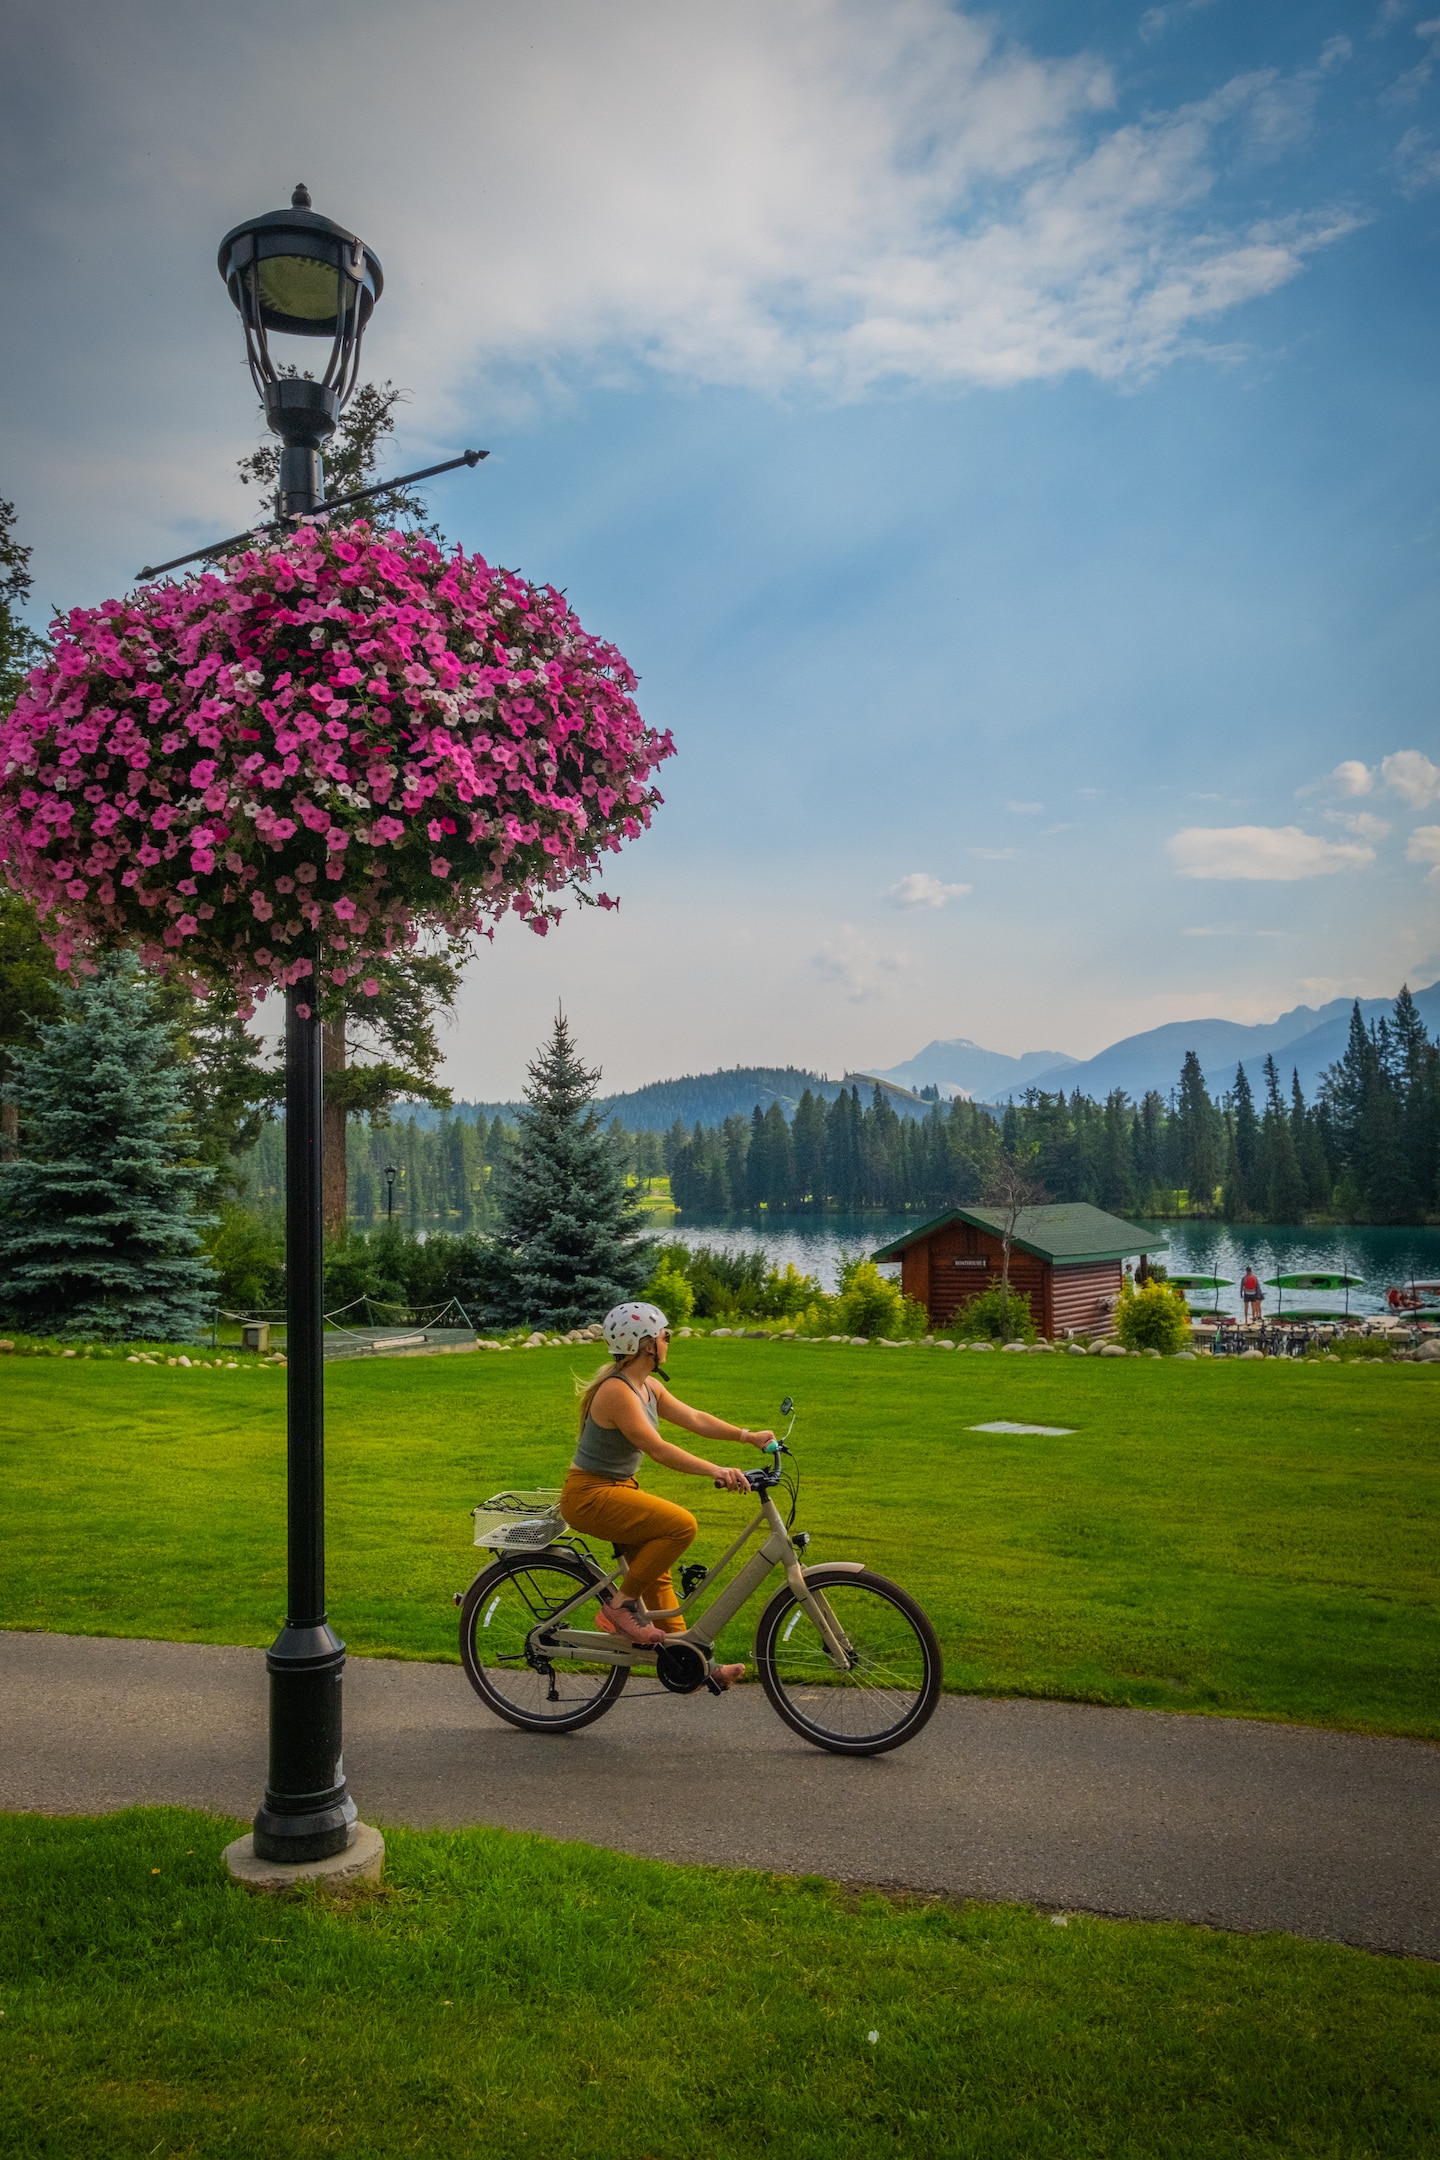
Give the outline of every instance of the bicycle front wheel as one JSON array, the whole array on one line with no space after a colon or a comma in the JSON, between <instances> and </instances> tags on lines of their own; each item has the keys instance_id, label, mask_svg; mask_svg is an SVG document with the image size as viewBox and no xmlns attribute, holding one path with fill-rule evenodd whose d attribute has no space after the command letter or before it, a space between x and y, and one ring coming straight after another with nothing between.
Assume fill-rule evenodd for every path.
<instances>
[{"instance_id":1,"label":"bicycle front wheel","mask_svg":"<svg viewBox=\"0 0 1440 2160\"><path fill-rule=\"evenodd\" d=\"M545 1652L529 1645L534 1629L573 1600L585 1585L605 1580L595 1565L567 1552L551 1551L503 1558L474 1581L463 1600L460 1628L460 1654L469 1682L493 1713L524 1731L553 1733L574 1731L594 1721L613 1705L626 1684L629 1668L587 1659L582 1651ZM596 1599L590 1598L567 1617L566 1625L592 1630L596 1628Z\"/></svg>"},{"instance_id":2,"label":"bicycle front wheel","mask_svg":"<svg viewBox=\"0 0 1440 2160\"><path fill-rule=\"evenodd\" d=\"M937 1638L922 1608L898 1586L875 1573L818 1569L807 1576L807 1588L823 1602L847 1643L847 1669L837 1669L820 1628L788 1585L766 1607L757 1630L756 1653L761 1682L774 1709L793 1730L822 1749L852 1755L877 1754L901 1745L920 1731L932 1715L941 1690L942 1660Z\"/></svg>"}]
</instances>

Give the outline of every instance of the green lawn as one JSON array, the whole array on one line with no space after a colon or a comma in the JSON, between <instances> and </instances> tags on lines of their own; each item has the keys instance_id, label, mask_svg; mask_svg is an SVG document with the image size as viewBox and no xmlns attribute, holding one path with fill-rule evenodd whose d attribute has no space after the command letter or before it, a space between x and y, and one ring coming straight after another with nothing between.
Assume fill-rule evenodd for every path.
<instances>
[{"instance_id":1,"label":"green lawn","mask_svg":"<svg viewBox=\"0 0 1440 2160\"><path fill-rule=\"evenodd\" d=\"M240 1826L167 1809L88 1820L0 1819L0 2149L22 2160L322 2160L428 2160L758 2160L871 2160L878 2153L999 2160L1223 2160L1274 2155L1339 2160L1432 2153L1440 2136L1440 1968L1311 1942L1073 1917L1063 1929L1031 1910L858 1898L823 1882L673 1867L502 1832L390 1833L385 1888L347 1902L254 1898L227 1883L218 1855Z\"/></svg>"},{"instance_id":2,"label":"green lawn","mask_svg":"<svg viewBox=\"0 0 1440 2160\"><path fill-rule=\"evenodd\" d=\"M965 1690L1292 1718L1365 1730L1439 1738L1436 1542L1440 1502L1440 1368L1011 1357L694 1339L673 1349L676 1391L743 1423L771 1423L787 1390L799 1403L800 1524L815 1535L810 1558L860 1558L907 1584L929 1609L946 1648L948 1685ZM5 1519L2 1614L8 1626L263 1645L283 1617L284 1373L273 1368L217 1373L26 1358L0 1365L0 1503ZM327 1373L331 1615L354 1651L434 1659L456 1655L451 1593L475 1572L468 1508L503 1485L559 1485L574 1432L570 1375L594 1369L591 1351L550 1350L335 1366ZM697 1510L703 1559L739 1520L739 1502L659 1471L652 1481ZM1074 1426L1072 1437L983 1435L967 1427L997 1418Z\"/></svg>"}]
</instances>

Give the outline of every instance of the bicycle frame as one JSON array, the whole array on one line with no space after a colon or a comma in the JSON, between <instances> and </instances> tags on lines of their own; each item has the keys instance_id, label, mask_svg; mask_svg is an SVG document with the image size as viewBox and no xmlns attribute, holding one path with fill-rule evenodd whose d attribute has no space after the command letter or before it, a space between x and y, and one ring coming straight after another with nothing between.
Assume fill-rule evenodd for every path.
<instances>
[{"instance_id":1,"label":"bicycle frame","mask_svg":"<svg viewBox=\"0 0 1440 2160\"><path fill-rule=\"evenodd\" d=\"M821 1634L831 1663L840 1673L851 1669L851 1644L821 1593L811 1589L797 1549L768 1490L760 1493L760 1512L741 1532L700 1584L674 1607L644 1611L645 1620L662 1620L686 1613L702 1595L714 1589L717 1579L758 1532L769 1530L765 1540L725 1588L710 1602L696 1624L670 1634L668 1640L695 1645L709 1658L718 1635L777 1565L783 1566L789 1585ZM655 1649L631 1645L608 1633L564 1626L565 1616L594 1597L596 1585L592 1582L533 1631L527 1645L536 1656L557 1648L583 1651L589 1660L625 1666L653 1661ZM602 1579L601 1590L615 1584L628 1565L622 1560ZM864 1563L829 1563L825 1566L859 1572Z\"/></svg>"}]
</instances>

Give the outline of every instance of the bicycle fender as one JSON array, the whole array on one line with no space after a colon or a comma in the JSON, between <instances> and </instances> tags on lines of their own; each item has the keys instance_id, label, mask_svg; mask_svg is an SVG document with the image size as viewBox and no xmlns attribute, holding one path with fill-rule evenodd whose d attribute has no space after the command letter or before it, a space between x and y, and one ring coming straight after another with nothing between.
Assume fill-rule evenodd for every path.
<instances>
[{"instance_id":1,"label":"bicycle fender","mask_svg":"<svg viewBox=\"0 0 1440 2160\"><path fill-rule=\"evenodd\" d=\"M802 1567L801 1572L806 1579L813 1575L830 1571L849 1572L864 1572L868 1563L858 1562L829 1561Z\"/></svg>"}]
</instances>

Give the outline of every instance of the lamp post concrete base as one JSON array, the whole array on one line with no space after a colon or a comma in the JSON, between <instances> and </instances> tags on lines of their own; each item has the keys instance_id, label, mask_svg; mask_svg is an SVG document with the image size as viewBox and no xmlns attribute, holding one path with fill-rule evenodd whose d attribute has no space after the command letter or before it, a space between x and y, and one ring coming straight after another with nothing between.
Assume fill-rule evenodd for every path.
<instances>
[{"instance_id":1,"label":"lamp post concrete base","mask_svg":"<svg viewBox=\"0 0 1440 2160\"><path fill-rule=\"evenodd\" d=\"M344 1889L364 1881L379 1881L383 1870L384 1837L372 1827L357 1821L352 1827L346 1850L322 1860L287 1864L256 1858L252 1833L247 1833L225 1849L224 1860L232 1879L254 1892L277 1894L299 1883L317 1882L331 1889Z\"/></svg>"}]
</instances>

